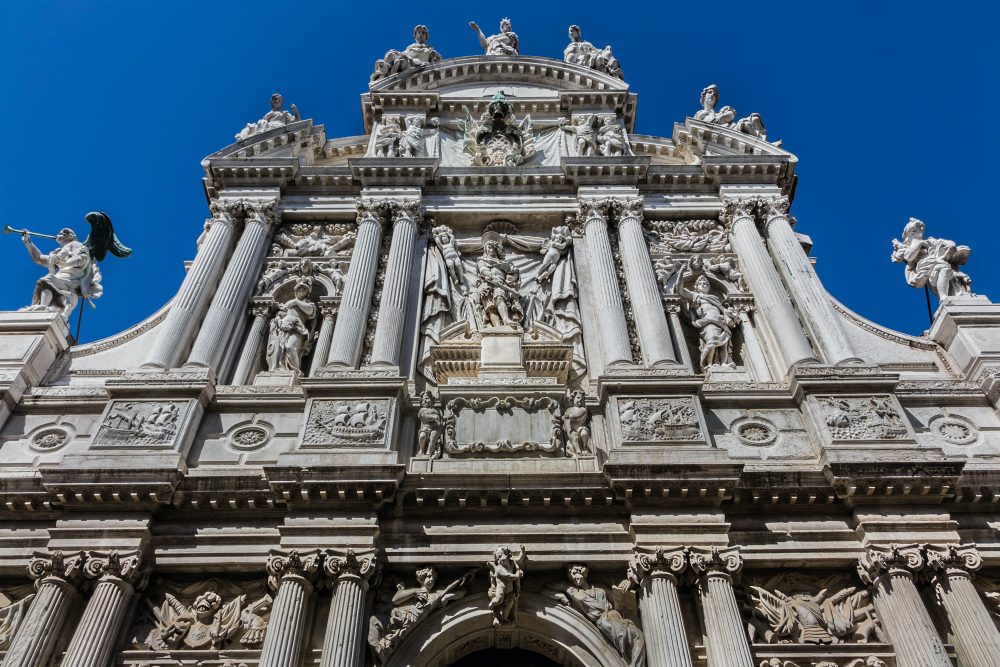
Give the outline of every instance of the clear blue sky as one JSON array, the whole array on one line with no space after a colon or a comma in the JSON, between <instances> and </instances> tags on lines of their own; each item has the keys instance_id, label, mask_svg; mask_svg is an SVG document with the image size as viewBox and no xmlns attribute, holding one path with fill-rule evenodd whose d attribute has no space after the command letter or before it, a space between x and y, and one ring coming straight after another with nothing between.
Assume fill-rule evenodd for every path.
<instances>
[{"instance_id":1,"label":"clear blue sky","mask_svg":"<svg viewBox=\"0 0 1000 667\"><path fill-rule=\"evenodd\" d=\"M208 210L201 187L200 159L231 142L234 133L266 112L269 94L279 90L332 138L362 133L358 95L366 90L372 63L388 49L405 47L417 22L429 25L432 44L447 58L481 52L468 20L494 32L502 15L510 15L525 54L561 58L568 23L579 23L588 41L611 44L638 99L637 132L670 137L673 125L698 109L698 92L711 81L720 85L722 101L742 114L761 112L771 136L799 157L799 185L794 208L799 230L813 237L820 275L834 295L865 316L904 332L919 333L928 325L923 293L905 286L901 266L889 263L890 243L911 215L925 219L929 233L970 245L973 288L1000 301L1000 264L996 257L998 120L1000 2L742 2L304 3L205 0L198 2L0 0L0 73L4 102L0 110L0 213L5 223L48 233L68 225L86 233L85 212L106 210L134 257L124 261L110 256L102 265L106 291L96 310L86 312L82 340L112 335L155 311L176 291ZM15 235L0 239L0 257L6 270L0 310L26 305L39 272Z\"/></svg>"}]
</instances>

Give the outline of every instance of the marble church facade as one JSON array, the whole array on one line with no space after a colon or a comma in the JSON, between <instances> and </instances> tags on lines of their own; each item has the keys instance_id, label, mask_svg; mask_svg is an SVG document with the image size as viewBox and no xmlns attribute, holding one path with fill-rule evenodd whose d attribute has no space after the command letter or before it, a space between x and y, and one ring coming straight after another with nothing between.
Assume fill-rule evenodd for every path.
<instances>
[{"instance_id":1,"label":"marble church facade","mask_svg":"<svg viewBox=\"0 0 1000 667\"><path fill-rule=\"evenodd\" d=\"M892 249L910 284L940 296L932 327L921 337L891 331L854 313L827 293L811 264L808 228L835 221L793 219L797 157L769 140L760 114L738 118L712 85L666 138L635 133L636 100L610 47L598 49L572 30L563 61L525 55L508 21L495 36L476 31L484 54L442 59L418 25L413 44L378 61L361 101L365 135L335 139L276 94L269 113L203 162L208 219L192 236L194 258L173 299L142 323L106 340L74 345L60 297L99 296L98 252L77 249L81 279L53 252L28 310L0 313L0 650L4 667L216 667L544 665L595 667L995 667L1000 664L1000 307L970 291L965 246L928 236L914 219Z\"/></svg>"}]
</instances>

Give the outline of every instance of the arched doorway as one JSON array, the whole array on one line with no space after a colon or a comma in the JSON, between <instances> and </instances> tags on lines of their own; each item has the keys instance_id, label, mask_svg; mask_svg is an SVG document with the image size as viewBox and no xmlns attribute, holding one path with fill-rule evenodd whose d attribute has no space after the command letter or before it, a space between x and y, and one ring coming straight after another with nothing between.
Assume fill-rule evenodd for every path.
<instances>
[{"instance_id":1,"label":"arched doorway","mask_svg":"<svg viewBox=\"0 0 1000 667\"><path fill-rule=\"evenodd\" d=\"M559 663L533 652L520 649L488 649L468 655L452 663L450 667L560 667Z\"/></svg>"}]
</instances>

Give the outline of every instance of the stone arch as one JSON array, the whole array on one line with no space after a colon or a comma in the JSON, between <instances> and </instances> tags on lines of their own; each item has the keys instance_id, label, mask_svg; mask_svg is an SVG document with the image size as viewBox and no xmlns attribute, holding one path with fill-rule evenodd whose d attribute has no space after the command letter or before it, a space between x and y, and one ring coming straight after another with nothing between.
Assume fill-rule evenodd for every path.
<instances>
[{"instance_id":1,"label":"stone arch","mask_svg":"<svg viewBox=\"0 0 1000 667\"><path fill-rule=\"evenodd\" d=\"M518 648L540 654L566 667L626 667L625 663L596 627L576 611L541 595L524 592L519 598L517 625L495 628L485 592L456 601L431 615L404 636L398 647L389 657L383 667L445 667L466 655L491 648Z\"/></svg>"}]
</instances>

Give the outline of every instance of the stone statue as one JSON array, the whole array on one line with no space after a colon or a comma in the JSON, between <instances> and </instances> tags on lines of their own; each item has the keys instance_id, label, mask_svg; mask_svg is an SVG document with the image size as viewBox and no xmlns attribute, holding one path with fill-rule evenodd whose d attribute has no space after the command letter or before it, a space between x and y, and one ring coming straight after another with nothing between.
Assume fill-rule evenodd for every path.
<instances>
[{"instance_id":1,"label":"stone statue","mask_svg":"<svg viewBox=\"0 0 1000 667\"><path fill-rule=\"evenodd\" d=\"M678 281L678 291L685 303L685 311L693 326L698 329L700 340L700 363L703 372L714 366L736 368L732 358L732 328L740 321L737 312L719 297L710 293L710 283L707 277L703 274L696 279L693 291L682 286L683 278Z\"/></svg>"},{"instance_id":2,"label":"stone statue","mask_svg":"<svg viewBox=\"0 0 1000 667\"><path fill-rule=\"evenodd\" d=\"M332 233L322 224L311 225L299 223L284 227L274 237L271 250L272 256L295 257L328 257L348 251L353 245L356 239L356 230L345 224L328 225Z\"/></svg>"},{"instance_id":3,"label":"stone statue","mask_svg":"<svg viewBox=\"0 0 1000 667\"><path fill-rule=\"evenodd\" d=\"M402 129L400 125L400 116L396 115L388 115L383 117L382 122L375 137L373 145L373 150L376 157L394 158L399 156L399 149L400 139L402 135Z\"/></svg>"},{"instance_id":4,"label":"stone statue","mask_svg":"<svg viewBox=\"0 0 1000 667\"><path fill-rule=\"evenodd\" d=\"M16 230L6 227L3 232L20 232L22 240L32 260L47 269L48 273L36 282L31 305L21 309L25 311L58 311L68 318L80 298L91 301L103 295L102 276L97 263L103 260L108 252L120 258L128 257L132 251L120 242L115 234L109 216L100 212L91 212L84 217L91 226L91 233L83 243L79 242L74 231L65 227L55 236L43 235L25 230ZM54 239L60 247L48 254L43 254L31 240L32 235Z\"/></svg>"},{"instance_id":5,"label":"stone statue","mask_svg":"<svg viewBox=\"0 0 1000 667\"><path fill-rule=\"evenodd\" d=\"M404 120L405 127L399 137L398 142L398 156L403 157L426 157L427 153L425 138L437 128L440 121L436 118L431 120L431 130L425 129L425 122L423 117L418 115L407 115Z\"/></svg>"},{"instance_id":6,"label":"stone statue","mask_svg":"<svg viewBox=\"0 0 1000 667\"><path fill-rule=\"evenodd\" d=\"M517 601L521 590L521 586L524 575L524 565L527 560L524 545L520 546L519 551L515 554L510 546L505 545L497 548L494 553L492 560L487 563L487 567L490 571L489 604L494 616L493 626L512 624L516 622Z\"/></svg>"},{"instance_id":7,"label":"stone statue","mask_svg":"<svg viewBox=\"0 0 1000 667\"><path fill-rule=\"evenodd\" d=\"M911 217L903 232L903 242L893 239L893 251L891 257L893 262L906 264L905 275L908 285L918 288L927 286L941 299L970 294L971 278L958 268L967 262L971 249L964 245L957 245L951 240L932 238L924 238L925 226L923 222Z\"/></svg>"},{"instance_id":8,"label":"stone statue","mask_svg":"<svg viewBox=\"0 0 1000 667\"><path fill-rule=\"evenodd\" d=\"M441 55L427 43L429 32L427 27L423 25L416 25L413 30L413 36L414 42L401 52L393 49L386 52L385 56L375 62L374 71L370 78L370 84L380 79L388 77L409 69L417 68L438 62L442 59Z\"/></svg>"},{"instance_id":9,"label":"stone statue","mask_svg":"<svg viewBox=\"0 0 1000 667\"><path fill-rule=\"evenodd\" d=\"M575 147L578 156L594 156L597 150L597 133L594 126L595 114L582 114L575 117L571 120L563 118L560 122L560 129L573 135Z\"/></svg>"},{"instance_id":10,"label":"stone statue","mask_svg":"<svg viewBox=\"0 0 1000 667\"><path fill-rule=\"evenodd\" d=\"M520 296L521 278L519 269L505 258L502 237L494 232L486 232L483 239L483 253L477 262L477 278L474 297L479 317L484 327L498 327L521 328L524 317Z\"/></svg>"},{"instance_id":11,"label":"stone statue","mask_svg":"<svg viewBox=\"0 0 1000 667\"><path fill-rule=\"evenodd\" d=\"M564 51L564 61L599 71L620 79L624 78L619 61L612 53L611 46L607 46L602 50L597 49L589 42L581 39L581 31L577 25L570 25L568 31L568 35L571 41Z\"/></svg>"},{"instance_id":12,"label":"stone statue","mask_svg":"<svg viewBox=\"0 0 1000 667\"><path fill-rule=\"evenodd\" d=\"M755 623L762 621L770 626L763 631L763 640L772 643L792 643L821 645L839 643L866 643L872 640L883 642L885 638L874 616L874 609L867 591L858 591L853 587L846 588L829 597L825 588L815 595L806 594L786 595L778 590L771 592L756 586L750 586L751 592L750 597L754 606L751 628L751 637L759 627Z\"/></svg>"},{"instance_id":13,"label":"stone statue","mask_svg":"<svg viewBox=\"0 0 1000 667\"><path fill-rule=\"evenodd\" d=\"M463 151L472 156L474 164L481 166L517 166L526 162L535 154L535 137L530 116L526 116L520 122L515 118L512 108L503 91L497 91L485 111L478 120L474 119L466 108L466 118L459 124L463 137Z\"/></svg>"},{"instance_id":14,"label":"stone statue","mask_svg":"<svg viewBox=\"0 0 1000 667\"><path fill-rule=\"evenodd\" d=\"M438 453L438 444L442 422L442 414L440 409L436 407L433 394L429 391L425 391L421 397L421 403L417 415L420 425L417 435L418 439L419 455L434 458Z\"/></svg>"},{"instance_id":15,"label":"stone statue","mask_svg":"<svg viewBox=\"0 0 1000 667\"><path fill-rule=\"evenodd\" d=\"M584 391L574 390L569 394L570 406L563 411L562 415L563 429L566 439L567 454L573 456L589 454L591 450L589 446L591 435L590 430L587 424L589 420L589 413L586 407Z\"/></svg>"},{"instance_id":16,"label":"stone statue","mask_svg":"<svg viewBox=\"0 0 1000 667\"><path fill-rule=\"evenodd\" d=\"M735 110L729 106L724 106L720 111L715 111L715 107L719 100L719 90L715 84L711 84L701 91L700 100L703 108L694 114L694 119L708 123L724 126L754 137L766 141L766 128L760 115L756 113L734 122Z\"/></svg>"},{"instance_id":17,"label":"stone statue","mask_svg":"<svg viewBox=\"0 0 1000 667\"><path fill-rule=\"evenodd\" d=\"M543 283L551 277L561 259L565 255L572 244L572 236L568 226L556 226L551 231L551 237L543 242L541 249L543 256L536 278L539 283Z\"/></svg>"},{"instance_id":18,"label":"stone statue","mask_svg":"<svg viewBox=\"0 0 1000 667\"><path fill-rule=\"evenodd\" d=\"M227 640L236 641L243 648L257 648L262 644L267 626L265 617L272 603L271 595L265 595L254 603L246 604L247 595L241 595L224 606L221 595L211 591L199 595L190 607L185 605L168 592L161 606L152 610L157 623L145 640L137 643L137 648L157 650L188 649L201 650L220 649Z\"/></svg>"},{"instance_id":19,"label":"stone statue","mask_svg":"<svg viewBox=\"0 0 1000 667\"><path fill-rule=\"evenodd\" d=\"M500 33L496 35L492 35L488 37L483 34L476 22L469 22L470 28L477 33L479 39L480 45L484 48L486 55L497 56L510 56L519 55L519 44L517 35L512 30L510 19L504 17L500 22Z\"/></svg>"},{"instance_id":20,"label":"stone statue","mask_svg":"<svg viewBox=\"0 0 1000 667\"><path fill-rule=\"evenodd\" d=\"M451 229L444 225L433 227L432 233L435 244L441 253L446 267L453 285L458 286L463 293L467 293L470 288L463 268L461 253L458 248L456 240Z\"/></svg>"},{"instance_id":21,"label":"stone statue","mask_svg":"<svg viewBox=\"0 0 1000 667\"><path fill-rule=\"evenodd\" d=\"M312 291L313 281L310 275L311 271L304 266L302 270L303 275L296 281L294 288L294 298L277 305L277 315L271 320L266 352L268 371L300 371L302 360L309 351L310 345L310 325L317 312L316 305L308 298Z\"/></svg>"},{"instance_id":22,"label":"stone statue","mask_svg":"<svg viewBox=\"0 0 1000 667\"><path fill-rule=\"evenodd\" d=\"M435 590L438 577L437 571L431 566L416 571L417 587L407 588L400 583L391 600L392 607L387 614L377 614L372 616L369 622L368 642L373 648L380 661L384 661L404 634L437 609L465 596L467 592L465 588L476 574L476 570L470 571L444 588Z\"/></svg>"},{"instance_id":23,"label":"stone statue","mask_svg":"<svg viewBox=\"0 0 1000 667\"><path fill-rule=\"evenodd\" d=\"M629 667L644 667L646 663L644 635L635 622L624 617L608 598L608 593L603 587L591 585L588 581L589 569L585 564L571 564L567 569L567 575L571 585L555 596L558 600L579 612L598 628L611 645L615 648ZM616 588L611 592L621 598L625 596L629 583L626 579L622 588Z\"/></svg>"},{"instance_id":24,"label":"stone statue","mask_svg":"<svg viewBox=\"0 0 1000 667\"><path fill-rule=\"evenodd\" d=\"M271 110L261 119L252 123L248 123L242 131L234 137L239 141L243 141L255 135L296 122L301 120L298 109L294 104L290 105L291 112L283 110L284 98L280 93L273 93L270 99Z\"/></svg>"},{"instance_id":25,"label":"stone statue","mask_svg":"<svg viewBox=\"0 0 1000 667\"><path fill-rule=\"evenodd\" d=\"M601 118L601 126L597 134L597 143L600 154L604 156L622 156L629 153L629 145L624 127L618 119L612 115L606 115Z\"/></svg>"}]
</instances>

